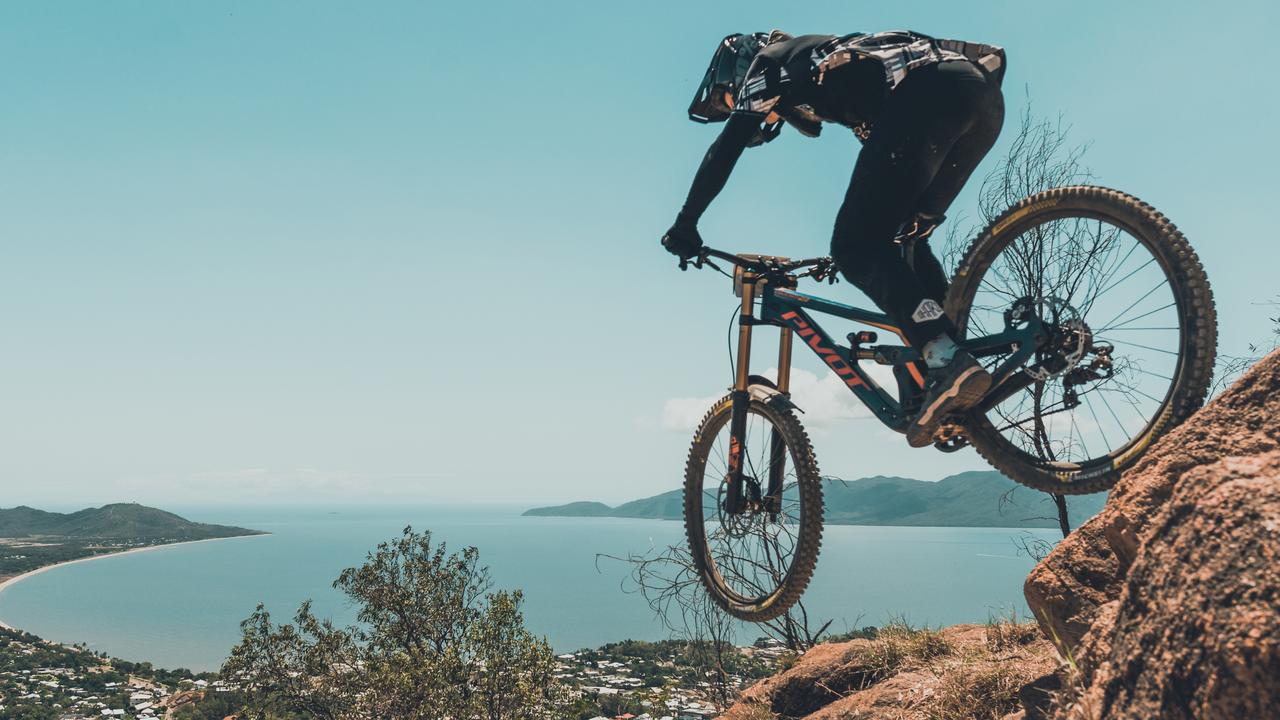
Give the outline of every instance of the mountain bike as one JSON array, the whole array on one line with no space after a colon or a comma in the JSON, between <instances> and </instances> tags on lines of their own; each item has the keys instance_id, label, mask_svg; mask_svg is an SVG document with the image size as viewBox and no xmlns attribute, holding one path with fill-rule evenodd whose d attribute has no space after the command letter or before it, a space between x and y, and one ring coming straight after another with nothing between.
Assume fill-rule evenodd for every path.
<instances>
[{"instance_id":1,"label":"mountain bike","mask_svg":"<svg viewBox=\"0 0 1280 720\"><path fill-rule=\"evenodd\" d=\"M954 274L943 308L958 328L958 342L994 376L991 389L975 407L947 418L933 440L936 448L950 453L970 445L997 470L1023 485L1050 493L1077 494L1106 490L1163 434L1204 404L1215 360L1216 314L1209 284L1196 254L1176 227L1150 206L1129 195L1101 187L1073 185L1025 197L992 221L970 244ZM836 281L831 258L803 259L728 253L705 247L692 263L730 276L740 301L735 376L731 390L708 410L695 434L685 467L684 520L694 562L713 599L731 615L747 621L765 621L784 614L800 597L813 574L821 543L823 519L822 476L789 387L795 338L809 348L886 427L902 433L921 401L926 383L924 362L889 316L797 291L799 279ZM762 325L780 329L775 377L750 372L753 331ZM846 345L836 342L815 316L827 315L874 329L848 333ZM896 386L892 394L877 383L862 362L889 366ZM880 344L876 330L897 336L897 344ZM732 264L731 274L715 262Z\"/></svg>"}]
</instances>

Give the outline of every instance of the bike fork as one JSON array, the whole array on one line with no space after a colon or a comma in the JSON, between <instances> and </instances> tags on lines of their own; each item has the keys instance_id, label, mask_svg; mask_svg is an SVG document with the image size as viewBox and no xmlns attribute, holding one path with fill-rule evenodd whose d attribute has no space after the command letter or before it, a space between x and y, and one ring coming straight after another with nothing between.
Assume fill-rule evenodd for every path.
<instances>
[{"instance_id":1,"label":"bike fork","mask_svg":"<svg viewBox=\"0 0 1280 720\"><path fill-rule=\"evenodd\" d=\"M738 514L744 510L743 485L743 458L746 452L746 425L750 400L749 389L749 370L753 323L755 284L752 278L746 276L742 285L742 296L739 320L739 334L735 383L731 393L732 405L730 424L730 441L725 510L730 514Z\"/></svg>"},{"instance_id":2,"label":"bike fork","mask_svg":"<svg viewBox=\"0 0 1280 720\"><path fill-rule=\"evenodd\" d=\"M781 510L785 465L785 443L779 430L775 427L771 429L768 485L764 500L767 511L775 518ZM778 373L777 389L784 394L789 394L789 387L791 364L792 332L791 328L783 327L781 331L779 342Z\"/></svg>"},{"instance_id":3,"label":"bike fork","mask_svg":"<svg viewBox=\"0 0 1280 720\"><path fill-rule=\"evenodd\" d=\"M730 442L725 510L732 514L741 513L745 508L747 498L744 496L743 459L747 451L746 432L749 405L750 361L754 306L755 284L746 280L743 285L735 384L731 393L732 407L730 422ZM775 516L780 510L785 468L785 442L777 428L771 428L768 485L763 498L759 497L758 487L750 501L763 502L766 510ZM791 329L785 327L780 330L777 389L784 394L789 393L793 335Z\"/></svg>"}]
</instances>

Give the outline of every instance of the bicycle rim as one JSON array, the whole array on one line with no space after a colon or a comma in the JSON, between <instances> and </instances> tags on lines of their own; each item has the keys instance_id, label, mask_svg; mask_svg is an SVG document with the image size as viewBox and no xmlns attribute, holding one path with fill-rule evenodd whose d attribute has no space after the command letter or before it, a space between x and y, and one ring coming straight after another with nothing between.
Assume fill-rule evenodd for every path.
<instances>
[{"instance_id":1,"label":"bicycle rim","mask_svg":"<svg viewBox=\"0 0 1280 720\"><path fill-rule=\"evenodd\" d=\"M821 490L810 445L794 415L753 400L748 413L743 459L744 497L759 505L740 514L730 514L725 511L730 441L729 426L731 403L727 397L710 410L695 439L686 470L686 524L694 556L707 589L718 604L740 619L759 621L782 615L802 594L816 563L821 530ZM769 473L776 472L781 480L781 492L775 501L769 498Z\"/></svg>"}]
</instances>

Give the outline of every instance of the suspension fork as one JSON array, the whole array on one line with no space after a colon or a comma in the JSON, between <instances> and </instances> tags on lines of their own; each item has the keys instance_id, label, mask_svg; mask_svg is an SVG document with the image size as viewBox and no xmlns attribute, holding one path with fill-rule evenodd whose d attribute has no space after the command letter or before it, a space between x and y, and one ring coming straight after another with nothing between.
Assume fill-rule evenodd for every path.
<instances>
[{"instance_id":1,"label":"suspension fork","mask_svg":"<svg viewBox=\"0 0 1280 720\"><path fill-rule=\"evenodd\" d=\"M770 441L769 478L764 500L765 508L775 520L781 509L785 475L786 448L784 439L777 427L772 427ZM779 342L777 390L781 393L788 396L791 368L793 331L788 327L782 327L780 333Z\"/></svg>"},{"instance_id":2,"label":"suspension fork","mask_svg":"<svg viewBox=\"0 0 1280 720\"><path fill-rule=\"evenodd\" d=\"M750 357L754 319L755 276L745 272L742 284L742 295L739 319L739 331L736 374L731 396L730 443L726 484L725 510L730 514L740 514L745 508L743 493L743 459L746 454L746 426L750 400L749 387Z\"/></svg>"}]
</instances>

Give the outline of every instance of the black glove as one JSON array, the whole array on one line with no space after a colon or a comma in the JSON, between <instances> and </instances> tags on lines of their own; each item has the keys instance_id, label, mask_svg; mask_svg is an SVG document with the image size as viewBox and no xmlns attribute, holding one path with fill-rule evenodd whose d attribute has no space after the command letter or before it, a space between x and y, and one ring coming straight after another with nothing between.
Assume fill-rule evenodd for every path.
<instances>
[{"instance_id":1,"label":"black glove","mask_svg":"<svg viewBox=\"0 0 1280 720\"><path fill-rule=\"evenodd\" d=\"M687 260L697 256L704 244L696 227L696 222L691 222L679 216L675 223L662 238L661 242L664 248L683 259Z\"/></svg>"}]
</instances>

